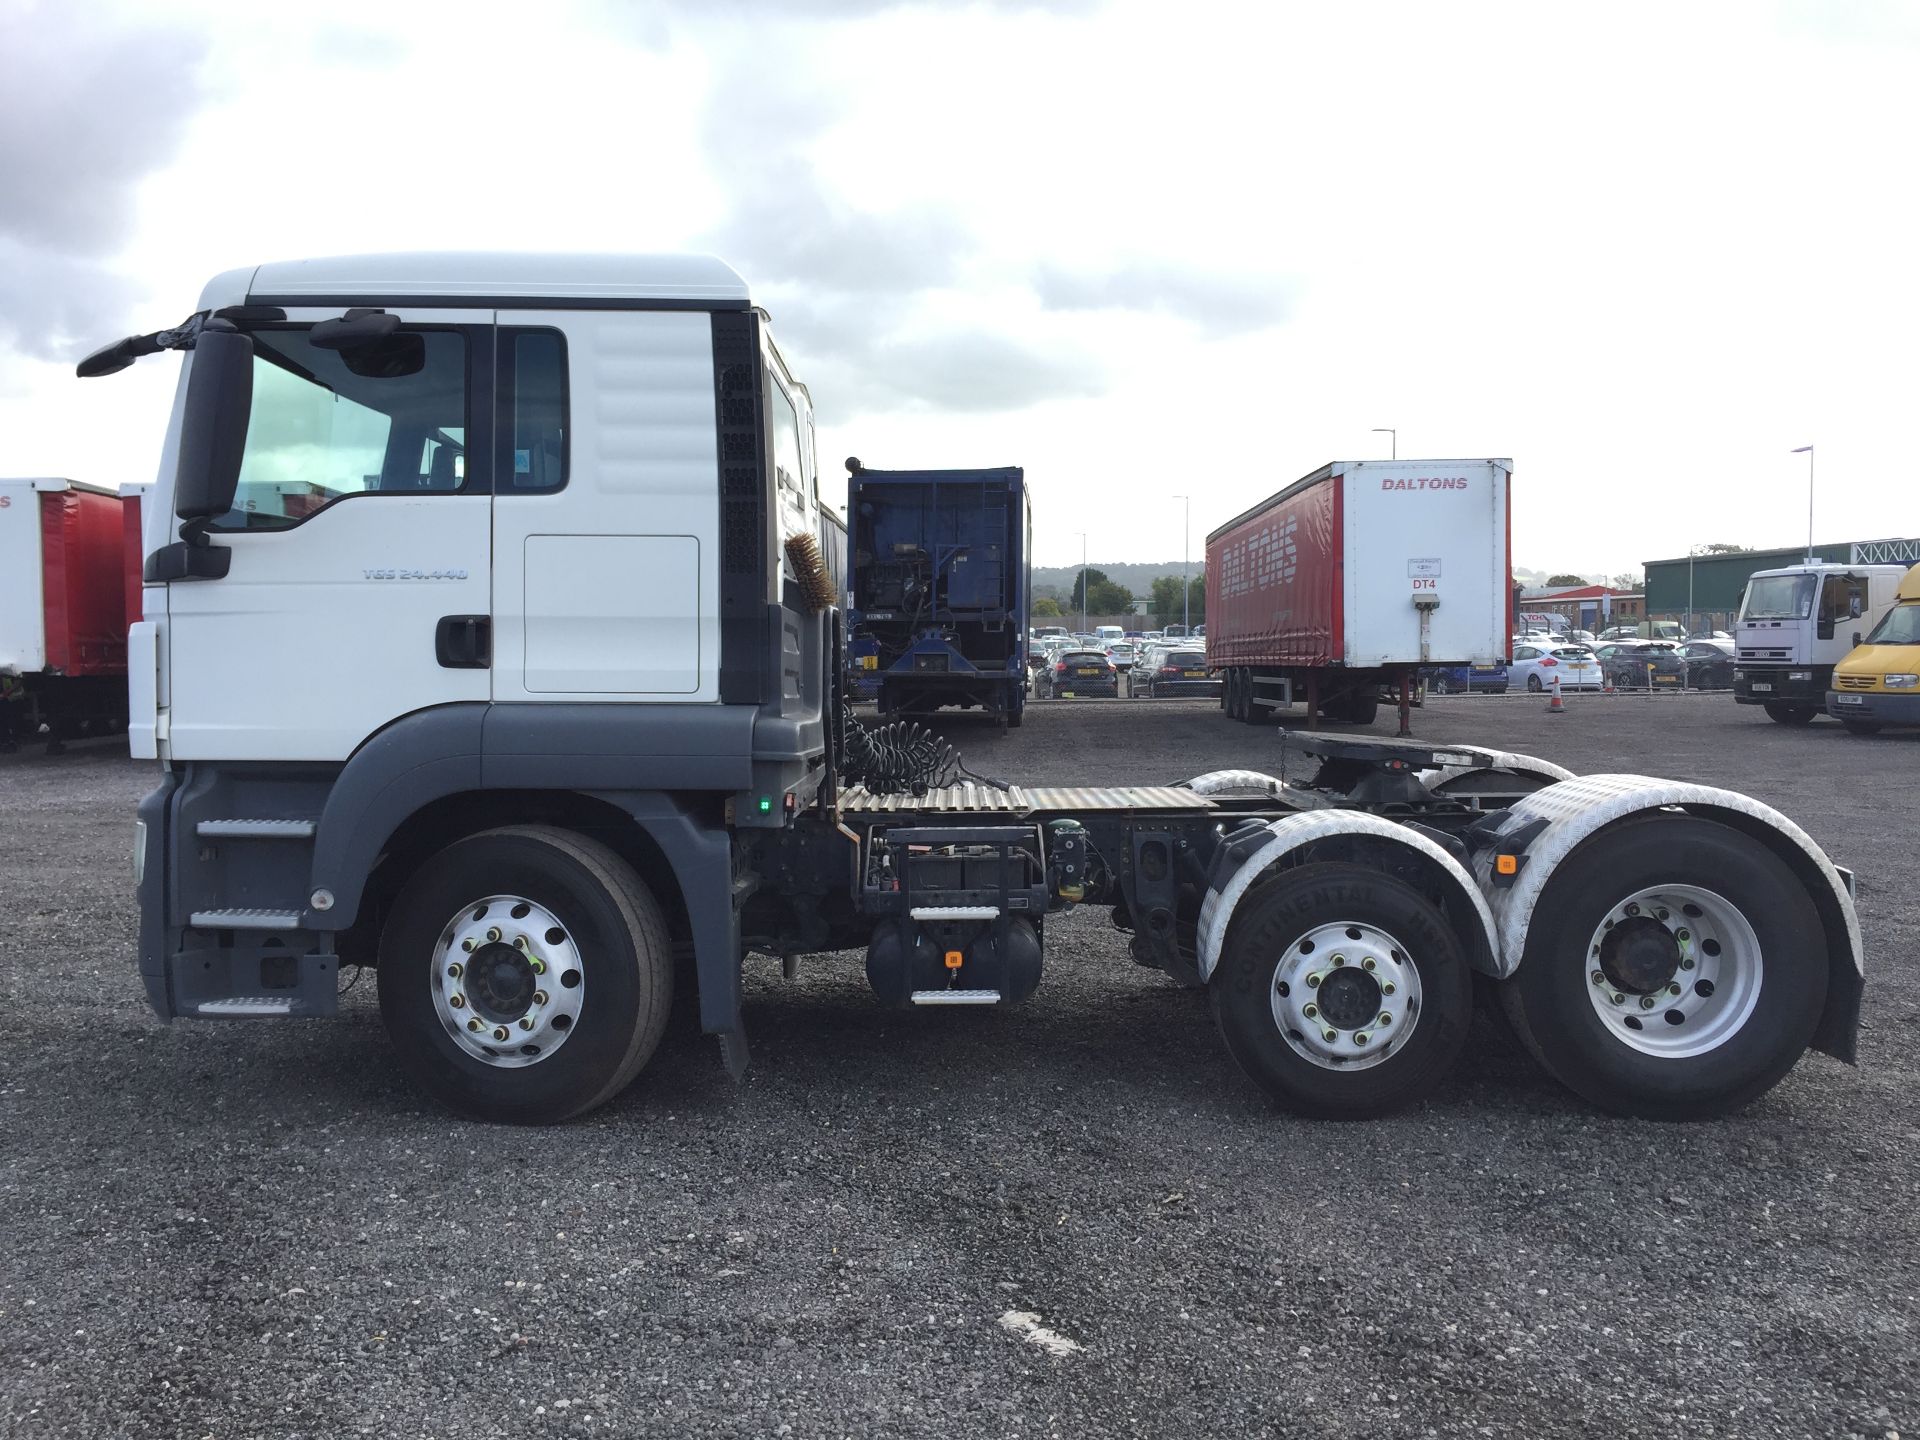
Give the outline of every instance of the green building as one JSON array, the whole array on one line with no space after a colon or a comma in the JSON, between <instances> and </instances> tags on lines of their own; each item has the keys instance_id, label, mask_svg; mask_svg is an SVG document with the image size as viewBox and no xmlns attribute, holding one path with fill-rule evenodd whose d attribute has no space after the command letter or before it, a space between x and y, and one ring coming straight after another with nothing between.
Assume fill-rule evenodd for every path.
<instances>
[{"instance_id":1,"label":"green building","mask_svg":"<svg viewBox=\"0 0 1920 1440\"><path fill-rule=\"evenodd\" d=\"M1693 630L1730 629L1749 577L1757 571L1782 568L1803 562L1810 554L1805 546L1645 561L1647 616L1685 620L1690 608L1696 618ZM1812 557L1826 563L1851 564L1885 563L1920 564L1920 540L1878 540L1814 546Z\"/></svg>"}]
</instances>

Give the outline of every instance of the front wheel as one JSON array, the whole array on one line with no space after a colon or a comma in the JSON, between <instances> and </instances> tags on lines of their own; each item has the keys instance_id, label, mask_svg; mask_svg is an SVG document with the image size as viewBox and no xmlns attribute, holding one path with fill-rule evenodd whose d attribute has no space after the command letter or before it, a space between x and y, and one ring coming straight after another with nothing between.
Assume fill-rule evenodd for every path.
<instances>
[{"instance_id":1,"label":"front wheel","mask_svg":"<svg viewBox=\"0 0 1920 1440\"><path fill-rule=\"evenodd\" d=\"M1538 675L1530 674L1526 680L1526 687L1529 692L1537 694L1543 692L1543 685Z\"/></svg>"},{"instance_id":2,"label":"front wheel","mask_svg":"<svg viewBox=\"0 0 1920 1440\"><path fill-rule=\"evenodd\" d=\"M1215 1018L1229 1051L1253 1081L1287 1109L1315 1118L1371 1118L1404 1108L1430 1095L1456 1062L1467 1037L1472 1008L1471 975L1461 943L1440 911L1413 888L1376 870L1349 864L1315 864L1287 872L1246 895L1234 916L1210 989Z\"/></svg>"},{"instance_id":3,"label":"front wheel","mask_svg":"<svg viewBox=\"0 0 1920 1440\"><path fill-rule=\"evenodd\" d=\"M1813 707L1782 702L1769 702L1764 705L1764 713L1776 723L1795 727L1810 725L1817 712Z\"/></svg>"},{"instance_id":4,"label":"front wheel","mask_svg":"<svg viewBox=\"0 0 1920 1440\"><path fill-rule=\"evenodd\" d=\"M550 1124L594 1109L625 1087L654 1052L672 1006L672 951L658 903L628 865L606 846L578 834L540 825L487 831L456 841L428 860L401 889L381 938L378 983L382 1017L402 1064L420 1087L453 1110L487 1121Z\"/></svg>"},{"instance_id":5,"label":"front wheel","mask_svg":"<svg viewBox=\"0 0 1920 1440\"><path fill-rule=\"evenodd\" d=\"M1542 1068L1596 1105L1619 1114L1670 1120L1712 1118L1737 1111L1777 1083L1807 1049L1823 1009L1827 985L1827 946L1812 900L1787 866L1761 843L1727 826L1694 817L1663 815L1605 830L1570 854L1546 885L1535 907L1520 966L1502 990L1509 1014Z\"/></svg>"}]
</instances>

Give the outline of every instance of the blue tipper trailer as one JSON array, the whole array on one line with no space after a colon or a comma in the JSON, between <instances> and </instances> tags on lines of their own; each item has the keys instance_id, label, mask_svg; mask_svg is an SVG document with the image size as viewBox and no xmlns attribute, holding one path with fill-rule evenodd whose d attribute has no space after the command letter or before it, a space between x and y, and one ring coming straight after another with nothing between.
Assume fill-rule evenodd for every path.
<instances>
[{"instance_id":1,"label":"blue tipper trailer","mask_svg":"<svg viewBox=\"0 0 1920 1440\"><path fill-rule=\"evenodd\" d=\"M1003 727L1020 725L1026 697L1031 515L1022 468L879 471L849 460L848 522L851 602L848 653L856 689L876 697L882 714L927 713L946 707L977 708L998 719Z\"/></svg>"}]
</instances>

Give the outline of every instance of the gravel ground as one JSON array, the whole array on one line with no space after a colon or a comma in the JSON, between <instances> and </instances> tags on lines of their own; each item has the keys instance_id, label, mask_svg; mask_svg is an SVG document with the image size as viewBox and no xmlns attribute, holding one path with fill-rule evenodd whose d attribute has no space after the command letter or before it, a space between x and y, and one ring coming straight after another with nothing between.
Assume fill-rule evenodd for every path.
<instances>
[{"instance_id":1,"label":"gravel ground","mask_svg":"<svg viewBox=\"0 0 1920 1440\"><path fill-rule=\"evenodd\" d=\"M630 1092L586 1121L544 1132L488 1128L449 1119L401 1083L365 982L332 1023L157 1023L136 982L127 860L132 808L150 773L101 746L0 760L0 892L8 919L0 960L10 1039L0 1074L0 1436L679 1435L1873 1436L1919 1432L1916 1024L1920 1019L1910 812L1920 737L1849 738L1829 723L1789 732L1719 696L1574 698L1561 718L1525 698L1434 700L1416 719L1422 734L1528 749L1582 770L1643 770L1742 788L1781 807L1859 873L1871 975L1859 1069L1814 1055L1742 1117L1686 1128L1607 1119L1563 1092L1487 1029L1454 1079L1418 1111L1371 1125L1308 1124L1274 1111L1226 1058L1200 1000L1133 966L1101 916L1082 911L1051 927L1047 983L1018 1011L879 1012L852 955L813 963L794 985L754 961L747 1003L756 1067L734 1087L707 1040L673 1037ZM1165 781L1232 764L1273 769L1273 734L1230 724L1208 702L1043 704L1011 736L955 725L977 770L1041 783Z\"/></svg>"}]
</instances>

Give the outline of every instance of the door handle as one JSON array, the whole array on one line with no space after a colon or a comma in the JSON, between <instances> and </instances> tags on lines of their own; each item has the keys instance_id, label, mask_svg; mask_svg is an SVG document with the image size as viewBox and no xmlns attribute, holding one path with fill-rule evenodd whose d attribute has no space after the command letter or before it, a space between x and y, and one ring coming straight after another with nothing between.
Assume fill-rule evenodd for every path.
<instances>
[{"instance_id":1,"label":"door handle","mask_svg":"<svg viewBox=\"0 0 1920 1440\"><path fill-rule=\"evenodd\" d=\"M436 625L435 642L436 657L440 667L489 669L491 660L491 617L484 615L451 615L441 617Z\"/></svg>"}]
</instances>

